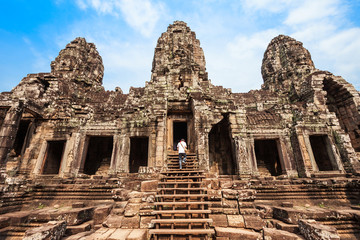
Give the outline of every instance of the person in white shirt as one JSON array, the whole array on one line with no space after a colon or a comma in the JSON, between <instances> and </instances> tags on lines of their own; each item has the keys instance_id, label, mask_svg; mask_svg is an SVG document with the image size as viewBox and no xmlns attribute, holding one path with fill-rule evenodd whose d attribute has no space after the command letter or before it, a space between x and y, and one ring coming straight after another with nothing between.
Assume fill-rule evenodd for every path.
<instances>
[{"instance_id":1,"label":"person in white shirt","mask_svg":"<svg viewBox=\"0 0 360 240\"><path fill-rule=\"evenodd\" d=\"M179 155L179 161L180 169L182 169L182 163L185 163L186 161L186 155L187 145L184 139L180 139L182 140L177 144L177 148Z\"/></svg>"}]
</instances>

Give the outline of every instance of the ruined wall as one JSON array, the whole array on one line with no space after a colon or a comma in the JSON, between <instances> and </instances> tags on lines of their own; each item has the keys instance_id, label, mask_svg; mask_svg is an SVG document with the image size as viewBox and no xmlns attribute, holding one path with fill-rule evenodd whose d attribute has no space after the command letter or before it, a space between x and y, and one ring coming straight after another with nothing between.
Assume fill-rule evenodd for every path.
<instances>
[{"instance_id":1,"label":"ruined wall","mask_svg":"<svg viewBox=\"0 0 360 240\"><path fill-rule=\"evenodd\" d=\"M329 73L317 70L312 62L310 54L301 43L290 37L281 35L272 40L265 52L261 71L264 82L262 89L243 93L232 93L230 89L213 85L207 76L204 53L196 36L184 22L176 21L158 39L154 54L151 79L142 88L131 88L128 94L123 94L119 87L114 91L105 91L102 85L104 67L101 58L94 44L86 42L85 38L77 38L68 44L51 64L51 73L28 74L10 93L0 93L0 109L7 109L1 112L0 151L3 164L10 159L8 154L13 146L13 138L18 134L22 112L31 114L33 132L26 147L19 158L12 158L14 169L20 174L34 176L42 174L50 141L64 141L64 147L58 176L65 177L84 176L85 162L91 138L104 137L112 140L112 152L108 170L101 171L101 175L126 175L130 170L129 162L131 147L131 138L139 137L148 139L148 165L139 167L139 173L153 173L162 170L166 165L167 156L172 153L173 121L186 121L189 134L189 145L198 158L200 169L209 170L221 175L219 170L211 169L209 132L227 115L228 121L228 141L223 149L233 149L233 160L236 167L236 174L242 177L259 176L259 172L255 146L256 141L267 140L275 142L281 166L281 176L309 176L319 171L310 140L311 136L324 136L327 142L326 149L334 154L334 170L341 172L357 172L359 163L359 108L360 100L358 92L344 80Z\"/></svg>"}]
</instances>

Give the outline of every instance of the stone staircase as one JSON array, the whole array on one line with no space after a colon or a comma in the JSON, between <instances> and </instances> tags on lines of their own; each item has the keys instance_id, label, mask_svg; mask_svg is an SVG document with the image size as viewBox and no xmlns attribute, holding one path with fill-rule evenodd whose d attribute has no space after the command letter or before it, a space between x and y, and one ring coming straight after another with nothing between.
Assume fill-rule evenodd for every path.
<instances>
[{"instance_id":1,"label":"stone staircase","mask_svg":"<svg viewBox=\"0 0 360 240\"><path fill-rule=\"evenodd\" d=\"M38 227L45 223L46 222L32 222L30 223L19 223L13 226L9 226L5 228L0 229L0 239L9 240L21 240L25 236L25 232L30 229Z\"/></svg>"},{"instance_id":2,"label":"stone staircase","mask_svg":"<svg viewBox=\"0 0 360 240\"><path fill-rule=\"evenodd\" d=\"M360 225L358 221L359 220L351 219L343 219L341 220L336 220L318 221L319 223L330 226L335 227L340 238L342 240L360 239Z\"/></svg>"},{"instance_id":3,"label":"stone staircase","mask_svg":"<svg viewBox=\"0 0 360 240\"><path fill-rule=\"evenodd\" d=\"M360 196L359 191L359 186L351 179L299 179L297 180L267 180L263 181L255 180L251 180L251 188L256 190L256 201L261 201L265 200L270 201L278 201L301 200L339 200L358 201Z\"/></svg>"},{"instance_id":4,"label":"stone staircase","mask_svg":"<svg viewBox=\"0 0 360 240\"><path fill-rule=\"evenodd\" d=\"M68 201L112 201L112 189L116 188L117 184L113 181L105 179L75 179L77 180L69 179L51 179L41 178L36 180L31 184L29 184L29 194L33 201Z\"/></svg>"},{"instance_id":5,"label":"stone staircase","mask_svg":"<svg viewBox=\"0 0 360 240\"><path fill-rule=\"evenodd\" d=\"M156 197L157 201L155 204L156 208L154 212L156 219L152 220L152 224L156 227L148 232L154 240L163 239L209 239L215 231L209 227L213 220L209 218L210 209L208 209L207 194L207 190L201 187L202 179L205 178L202 171L198 170L197 159L194 154L188 154L187 162L180 171L179 166L178 155L169 155L167 164L168 168L167 171L162 173L163 177L161 181L158 185L158 189Z\"/></svg>"}]
</instances>

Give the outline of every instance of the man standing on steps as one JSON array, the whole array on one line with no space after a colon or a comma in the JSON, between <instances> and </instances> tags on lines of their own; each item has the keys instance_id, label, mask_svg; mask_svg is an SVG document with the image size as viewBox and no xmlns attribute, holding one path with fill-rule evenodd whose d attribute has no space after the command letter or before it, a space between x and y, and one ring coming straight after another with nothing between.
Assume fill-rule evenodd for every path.
<instances>
[{"instance_id":1,"label":"man standing on steps","mask_svg":"<svg viewBox=\"0 0 360 240\"><path fill-rule=\"evenodd\" d=\"M187 147L186 143L184 139L180 139L182 140L177 144L177 148L179 155L179 161L180 169L182 169L182 163L185 163L186 161L186 153Z\"/></svg>"}]
</instances>

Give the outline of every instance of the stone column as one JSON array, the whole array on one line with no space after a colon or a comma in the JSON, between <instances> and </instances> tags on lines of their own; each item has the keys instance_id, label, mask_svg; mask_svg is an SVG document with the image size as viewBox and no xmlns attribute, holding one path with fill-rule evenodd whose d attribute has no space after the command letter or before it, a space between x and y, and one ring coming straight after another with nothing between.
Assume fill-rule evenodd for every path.
<instances>
[{"instance_id":1,"label":"stone column","mask_svg":"<svg viewBox=\"0 0 360 240\"><path fill-rule=\"evenodd\" d=\"M239 136L236 136L234 140L235 141L236 151L236 158L238 163L239 175L245 177L249 177L253 172L253 165L254 165L253 161L255 161L254 154L252 154L253 152L253 140L251 143L251 140L247 139L247 140Z\"/></svg>"},{"instance_id":2,"label":"stone column","mask_svg":"<svg viewBox=\"0 0 360 240\"><path fill-rule=\"evenodd\" d=\"M286 174L288 176L298 176L298 174L295 168L295 164L292 157L290 154L291 146L288 144L285 143L290 143L290 139L287 137L281 137L280 137L278 142L277 140L277 145L279 152L279 157L282 163L282 174Z\"/></svg>"},{"instance_id":3,"label":"stone column","mask_svg":"<svg viewBox=\"0 0 360 240\"><path fill-rule=\"evenodd\" d=\"M313 156L310 143L309 138L304 136L305 135L301 133L297 133L297 136L300 150L304 168L304 172L307 177L310 177L310 172L313 171L313 166L312 161L314 161Z\"/></svg>"},{"instance_id":4,"label":"stone column","mask_svg":"<svg viewBox=\"0 0 360 240\"><path fill-rule=\"evenodd\" d=\"M109 173L111 175L116 173L117 165L119 163L120 159L121 146L120 142L121 138L119 134L115 134L113 138L113 149L112 154L111 161L108 174Z\"/></svg>"},{"instance_id":5,"label":"stone column","mask_svg":"<svg viewBox=\"0 0 360 240\"><path fill-rule=\"evenodd\" d=\"M75 175L77 169L74 167L76 163L76 155L79 148L80 138L80 133L74 133L70 136L72 137L67 137L67 141L66 142L60 171L59 170L59 175L63 177L66 176L72 177L71 176Z\"/></svg>"},{"instance_id":6,"label":"stone column","mask_svg":"<svg viewBox=\"0 0 360 240\"><path fill-rule=\"evenodd\" d=\"M119 155L117 156L116 163L116 173L128 173L129 171L129 167L130 147L130 139L127 134L121 134L119 137Z\"/></svg>"},{"instance_id":7,"label":"stone column","mask_svg":"<svg viewBox=\"0 0 360 240\"><path fill-rule=\"evenodd\" d=\"M13 146L16 136L19 125L23 111L23 103L19 102L8 110L2 125L0 132L0 160L1 172L4 172L6 169L6 162L7 156L9 152Z\"/></svg>"},{"instance_id":8,"label":"stone column","mask_svg":"<svg viewBox=\"0 0 360 240\"><path fill-rule=\"evenodd\" d=\"M155 163L155 167L161 168L164 167L165 162L164 161L166 157L165 151L166 147L166 143L165 139L166 133L165 135L166 125L166 118L158 118L158 122L156 132L156 142Z\"/></svg>"}]
</instances>

